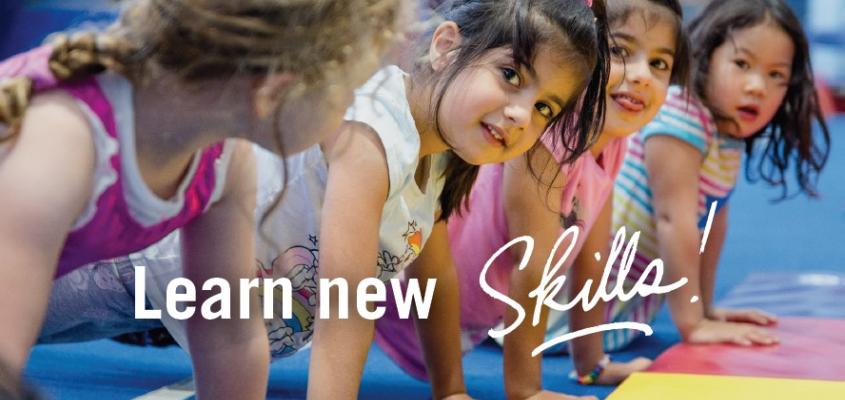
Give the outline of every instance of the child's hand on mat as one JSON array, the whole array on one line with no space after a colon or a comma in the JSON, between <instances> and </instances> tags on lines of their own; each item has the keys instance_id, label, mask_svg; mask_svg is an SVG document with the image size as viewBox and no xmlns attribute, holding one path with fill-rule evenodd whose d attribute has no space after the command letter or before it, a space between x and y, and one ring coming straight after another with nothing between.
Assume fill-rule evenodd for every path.
<instances>
[{"instance_id":1,"label":"child's hand on mat","mask_svg":"<svg viewBox=\"0 0 845 400\"><path fill-rule=\"evenodd\" d=\"M699 344L728 343L742 346L763 345L773 345L779 343L778 338L767 330L756 325L745 323L718 321L707 319L703 319L694 329L687 338L688 343Z\"/></svg>"},{"instance_id":2,"label":"child's hand on mat","mask_svg":"<svg viewBox=\"0 0 845 400\"><path fill-rule=\"evenodd\" d=\"M775 325L777 322L777 317L771 314L755 309L733 309L713 308L708 314L708 318L719 321L738 322L750 323L764 326Z\"/></svg>"},{"instance_id":3,"label":"child's hand on mat","mask_svg":"<svg viewBox=\"0 0 845 400\"><path fill-rule=\"evenodd\" d=\"M610 362L605 368L596 380L596 384L603 385L616 385L620 383L632 373L642 371L648 368L653 361L644 357L639 357L627 362Z\"/></svg>"},{"instance_id":4,"label":"child's hand on mat","mask_svg":"<svg viewBox=\"0 0 845 400\"><path fill-rule=\"evenodd\" d=\"M440 400L474 400L468 394L464 393L459 393L457 394L453 394L443 398Z\"/></svg>"},{"instance_id":5,"label":"child's hand on mat","mask_svg":"<svg viewBox=\"0 0 845 400\"><path fill-rule=\"evenodd\" d=\"M527 400L597 400L597 398L593 396L573 396L561 393L543 390L526 399Z\"/></svg>"}]
</instances>

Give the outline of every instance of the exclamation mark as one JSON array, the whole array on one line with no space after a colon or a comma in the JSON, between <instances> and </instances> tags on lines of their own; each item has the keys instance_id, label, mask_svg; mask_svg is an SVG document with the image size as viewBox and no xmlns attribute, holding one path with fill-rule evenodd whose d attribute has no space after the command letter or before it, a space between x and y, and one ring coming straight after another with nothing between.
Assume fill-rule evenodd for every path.
<instances>
[{"instance_id":1,"label":"exclamation mark","mask_svg":"<svg viewBox=\"0 0 845 400\"><path fill-rule=\"evenodd\" d=\"M713 201L710 208L708 218L705 227L700 248L700 255L704 252L707 240L708 240L709 234L718 204L718 201Z\"/></svg>"},{"instance_id":2,"label":"exclamation mark","mask_svg":"<svg viewBox=\"0 0 845 400\"><path fill-rule=\"evenodd\" d=\"M704 252L711 228L717 207L719 201L713 201L710 208L707 221L702 238L700 249L700 255ZM693 296L690 301L692 303L696 303L701 299L697 296Z\"/></svg>"}]
</instances>

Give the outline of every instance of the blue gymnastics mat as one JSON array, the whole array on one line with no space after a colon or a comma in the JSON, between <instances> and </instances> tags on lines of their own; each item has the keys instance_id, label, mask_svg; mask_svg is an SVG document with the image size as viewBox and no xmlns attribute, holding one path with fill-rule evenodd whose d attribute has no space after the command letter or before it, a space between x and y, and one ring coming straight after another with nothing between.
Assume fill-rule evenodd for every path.
<instances>
[{"instance_id":1,"label":"blue gymnastics mat","mask_svg":"<svg viewBox=\"0 0 845 400\"><path fill-rule=\"evenodd\" d=\"M726 297L719 302L720 306L739 309L746 308L757 308L781 316L800 316L804 317L845 319L845 274L832 272L809 272L800 272L752 273L741 283L730 291Z\"/></svg>"}]
</instances>

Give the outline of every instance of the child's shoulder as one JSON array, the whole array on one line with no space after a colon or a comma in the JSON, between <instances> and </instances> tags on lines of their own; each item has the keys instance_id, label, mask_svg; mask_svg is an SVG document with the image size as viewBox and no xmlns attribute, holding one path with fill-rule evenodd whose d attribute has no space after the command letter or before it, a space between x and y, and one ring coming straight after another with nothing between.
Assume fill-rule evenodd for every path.
<instances>
[{"instance_id":1,"label":"child's shoulder","mask_svg":"<svg viewBox=\"0 0 845 400\"><path fill-rule=\"evenodd\" d=\"M668 112L698 122L702 123L706 120L712 120L712 116L705 106L701 99L693 93L677 85L672 85L668 90L664 104L661 109L661 113Z\"/></svg>"},{"instance_id":2,"label":"child's shoulder","mask_svg":"<svg viewBox=\"0 0 845 400\"><path fill-rule=\"evenodd\" d=\"M355 90L356 96L374 96L382 98L388 97L395 97L392 95L398 95L400 90L404 95L404 78L409 75L399 67L395 65L387 65L377 71L360 87Z\"/></svg>"},{"instance_id":3,"label":"child's shoulder","mask_svg":"<svg viewBox=\"0 0 845 400\"><path fill-rule=\"evenodd\" d=\"M42 216L66 212L62 219L79 212L85 200L91 196L91 189L95 166L95 149L92 129L84 112L73 97L61 91L54 90L43 93L33 98L26 110L18 133L0 146L0 168L16 179L6 181L7 186L0 187L0 192L16 194L17 201L28 203L43 210Z\"/></svg>"},{"instance_id":4,"label":"child's shoulder","mask_svg":"<svg viewBox=\"0 0 845 400\"><path fill-rule=\"evenodd\" d=\"M223 141L221 150L214 163L215 174L223 175L215 179L215 185L210 202L215 203L222 198L233 197L242 202L245 199L254 200L258 189L258 159L252 143L246 140L237 138L230 138Z\"/></svg>"},{"instance_id":5,"label":"child's shoulder","mask_svg":"<svg viewBox=\"0 0 845 400\"><path fill-rule=\"evenodd\" d=\"M420 144L420 136L411 112L405 86L406 73L396 66L387 66L378 72L366 83L356 91L353 104L347 111L345 119L352 122L362 124L371 130L383 148L387 163L392 188L401 186L408 176L412 176L418 163Z\"/></svg>"},{"instance_id":6,"label":"child's shoulder","mask_svg":"<svg viewBox=\"0 0 845 400\"><path fill-rule=\"evenodd\" d=\"M41 46L25 52L17 54L0 62L0 80L3 92L3 106L0 110L4 115L4 120L20 122L19 130L34 131L27 133L27 140L39 140L41 136L50 136L45 139L87 141L90 137L90 128L84 111L71 94L57 89L59 82L52 73L49 67L49 60L52 53L52 46ZM14 135L8 126L0 125L0 138L11 137L3 145L0 151L5 153L11 151L11 143L17 141L19 135ZM58 136L53 132L42 132L45 126L63 127L66 134Z\"/></svg>"},{"instance_id":7,"label":"child's shoulder","mask_svg":"<svg viewBox=\"0 0 845 400\"><path fill-rule=\"evenodd\" d=\"M714 129L715 125L711 114L700 99L692 93L678 86L672 86L667 93L666 100L655 118L640 130L640 136L643 141L655 135L665 135L674 137L692 145L703 153L707 151L709 144L713 139L715 133Z\"/></svg>"},{"instance_id":8,"label":"child's shoulder","mask_svg":"<svg viewBox=\"0 0 845 400\"><path fill-rule=\"evenodd\" d=\"M382 137L389 135L393 136L400 135L404 137L419 136L411 134L417 132L410 110L410 106L407 98L404 79L407 74L396 66L387 66L375 74L361 87L355 91L355 97L352 104L346 112L346 120L362 122L370 126Z\"/></svg>"},{"instance_id":9,"label":"child's shoulder","mask_svg":"<svg viewBox=\"0 0 845 400\"><path fill-rule=\"evenodd\" d=\"M54 146L61 144L82 148L90 148L93 152L93 128L89 117L84 108L75 97L65 91L56 89L43 92L33 96L25 110L19 133L12 138L17 139L24 138L28 140L43 141Z\"/></svg>"}]
</instances>

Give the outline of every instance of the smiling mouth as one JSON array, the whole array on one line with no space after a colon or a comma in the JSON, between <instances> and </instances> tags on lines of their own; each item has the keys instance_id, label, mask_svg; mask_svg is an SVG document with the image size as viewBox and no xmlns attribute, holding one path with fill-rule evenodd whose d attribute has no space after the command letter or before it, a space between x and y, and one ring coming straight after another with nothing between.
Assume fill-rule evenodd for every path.
<instances>
[{"instance_id":1,"label":"smiling mouth","mask_svg":"<svg viewBox=\"0 0 845 400\"><path fill-rule=\"evenodd\" d=\"M642 111L645 107L645 103L640 99L625 93L618 93L614 94L611 94L611 97L618 106L627 111L636 113Z\"/></svg>"},{"instance_id":2,"label":"smiling mouth","mask_svg":"<svg viewBox=\"0 0 845 400\"><path fill-rule=\"evenodd\" d=\"M505 139L496 127L489 125L485 123L481 123L484 133L485 139L492 144L503 147L505 147L507 143L506 143Z\"/></svg>"},{"instance_id":3,"label":"smiling mouth","mask_svg":"<svg viewBox=\"0 0 845 400\"><path fill-rule=\"evenodd\" d=\"M756 119L759 115L759 111L758 107L751 105L747 106L741 106L737 108L739 119L746 121L752 121Z\"/></svg>"}]
</instances>

